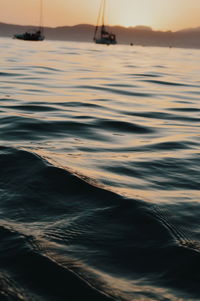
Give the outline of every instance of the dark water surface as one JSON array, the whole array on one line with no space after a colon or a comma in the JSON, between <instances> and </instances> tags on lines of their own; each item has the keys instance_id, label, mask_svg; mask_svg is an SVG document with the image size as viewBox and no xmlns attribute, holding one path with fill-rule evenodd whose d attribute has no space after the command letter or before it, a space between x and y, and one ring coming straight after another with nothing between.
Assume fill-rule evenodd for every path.
<instances>
[{"instance_id":1,"label":"dark water surface","mask_svg":"<svg viewBox=\"0 0 200 301\"><path fill-rule=\"evenodd\" d=\"M200 178L200 71L199 50L115 46L105 47L100 45L59 42L32 43L1 38L0 99L0 300L33 301L76 301L81 300L101 301L112 300L161 301L200 300L200 200L199 196Z\"/></svg>"}]
</instances>

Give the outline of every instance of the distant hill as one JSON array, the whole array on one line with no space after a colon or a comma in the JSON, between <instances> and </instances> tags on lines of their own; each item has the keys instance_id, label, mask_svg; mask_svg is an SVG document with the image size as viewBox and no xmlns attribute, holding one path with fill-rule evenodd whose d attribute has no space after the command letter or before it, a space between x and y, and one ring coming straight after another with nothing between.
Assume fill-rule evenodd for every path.
<instances>
[{"instance_id":1,"label":"distant hill","mask_svg":"<svg viewBox=\"0 0 200 301\"><path fill-rule=\"evenodd\" d=\"M177 31L179 32L200 32L200 27L195 27L197 28L188 28Z\"/></svg>"},{"instance_id":2,"label":"distant hill","mask_svg":"<svg viewBox=\"0 0 200 301\"><path fill-rule=\"evenodd\" d=\"M108 25L108 30L116 34L117 36L118 43L123 44L128 44L133 43L133 45L152 46L180 47L193 48L200 48L200 27L188 29L184 29L179 31L174 32L170 31L157 31L153 30L149 27L143 26L129 27L115 26L109 27ZM85 24L81 24L73 26L55 27L57 28L46 27L44 28L46 39L55 40L76 41L85 42L89 42L93 40L93 35L95 27L93 25ZM0 23L0 36L5 37L11 37L17 33L22 33L28 30L34 30L37 28L33 26L24 26Z\"/></svg>"}]
</instances>

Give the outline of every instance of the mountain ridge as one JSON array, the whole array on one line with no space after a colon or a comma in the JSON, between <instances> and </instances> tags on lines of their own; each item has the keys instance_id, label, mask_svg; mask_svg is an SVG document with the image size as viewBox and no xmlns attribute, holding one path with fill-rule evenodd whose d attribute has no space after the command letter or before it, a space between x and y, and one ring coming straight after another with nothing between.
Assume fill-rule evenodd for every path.
<instances>
[{"instance_id":1,"label":"mountain ridge","mask_svg":"<svg viewBox=\"0 0 200 301\"><path fill-rule=\"evenodd\" d=\"M124 27L120 25L113 26L107 26L108 31L114 32L117 36L118 44L129 44L147 46L158 46L173 47L196 48L200 49L200 27L192 28L186 28L181 30L175 31L167 31L155 30L150 27L141 25L136 26L132 27ZM44 27L45 37L50 40L77 41L84 42L89 42L93 40L93 35L95 26L90 24L78 24L71 26ZM11 37L15 34L24 32L28 30L35 30L39 27L30 25L22 25L12 24L0 22L0 37Z\"/></svg>"}]
</instances>

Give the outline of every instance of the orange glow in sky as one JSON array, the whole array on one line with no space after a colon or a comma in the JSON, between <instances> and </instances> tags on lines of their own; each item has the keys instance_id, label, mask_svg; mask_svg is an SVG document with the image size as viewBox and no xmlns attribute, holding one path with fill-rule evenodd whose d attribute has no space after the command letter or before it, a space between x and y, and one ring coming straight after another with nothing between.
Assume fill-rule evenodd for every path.
<instances>
[{"instance_id":1,"label":"orange glow in sky","mask_svg":"<svg viewBox=\"0 0 200 301\"><path fill-rule=\"evenodd\" d=\"M200 0L107 0L107 8L106 19L108 24L113 25L131 26L142 25L150 26L154 29L167 30L176 30L184 28L200 26ZM98 11L100 4L100 0L43 0L44 4L44 25L53 27L57 26L72 25L83 23L88 24L96 24ZM39 14L40 0L0 0L0 22L28 25L38 25L39 21Z\"/></svg>"}]
</instances>

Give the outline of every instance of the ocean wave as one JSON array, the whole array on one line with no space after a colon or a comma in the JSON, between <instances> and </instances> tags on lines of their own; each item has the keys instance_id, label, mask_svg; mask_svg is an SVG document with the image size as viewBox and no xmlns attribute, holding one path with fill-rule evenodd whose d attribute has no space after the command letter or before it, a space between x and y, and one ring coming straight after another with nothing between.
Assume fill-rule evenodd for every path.
<instances>
[{"instance_id":1,"label":"ocean wave","mask_svg":"<svg viewBox=\"0 0 200 301\"><path fill-rule=\"evenodd\" d=\"M200 262L200 244L197 236L192 238L191 223L189 229L181 230L182 227L174 222L174 215L170 214L169 206L153 205L138 199L129 199L106 189L81 176L53 165L42 157L24 150L1 147L0 152L0 163L1 171L0 176L1 190L0 235L2 243L1 260L5 272L15 279L16 272L18 281L14 286L12 293L17 298L18 291L28 290L28 294L43 296L43 300L59 300L69 298L76 301L79 295L84 296L89 300L129 299L135 296L135 280L137 284L137 298L148 300L164 298L175 290L182 300L188 300L188 294L192 294L194 299L198 296L198 273ZM188 208L184 208L184 204L180 204L179 208L182 226L187 221ZM123 282L125 278L129 293L123 291ZM150 293L149 287L144 287L148 284L153 287L154 293ZM113 279L118 285L118 289L114 289ZM5 288L4 293L10 297L9 292ZM107 276L102 280L102 274Z\"/></svg>"},{"instance_id":2,"label":"ocean wave","mask_svg":"<svg viewBox=\"0 0 200 301\"><path fill-rule=\"evenodd\" d=\"M0 237L1 241L0 260L0 299L7 301L18 300L42 301L85 300L162 301L192 301L200 299L199 278L200 257L199 202L199 97L199 67L198 52L192 50L189 58L187 50L158 48L118 46L108 47L81 43L50 41L43 43L21 43L15 40L1 39L1 45L6 51L2 53L0 127Z\"/></svg>"}]
</instances>

